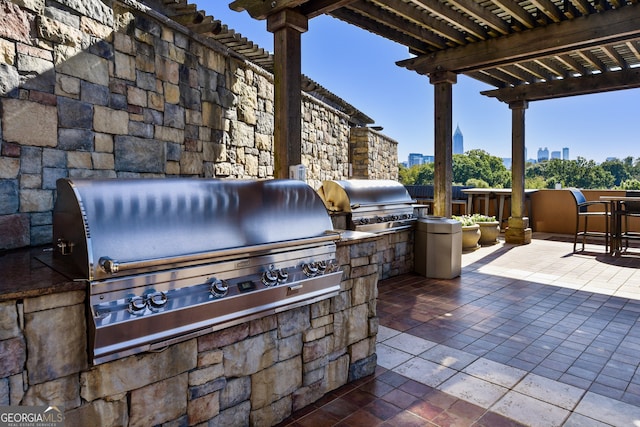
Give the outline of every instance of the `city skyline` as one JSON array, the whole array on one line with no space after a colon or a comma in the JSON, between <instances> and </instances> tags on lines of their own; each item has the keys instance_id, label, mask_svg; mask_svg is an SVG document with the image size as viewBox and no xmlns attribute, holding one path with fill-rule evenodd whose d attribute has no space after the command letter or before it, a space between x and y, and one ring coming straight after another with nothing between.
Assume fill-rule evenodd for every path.
<instances>
[{"instance_id":1,"label":"city skyline","mask_svg":"<svg viewBox=\"0 0 640 427\"><path fill-rule=\"evenodd\" d=\"M398 160L406 159L411 152L432 152L434 133L433 87L426 76L398 67L395 62L412 57L405 47L326 15L322 15L309 20L309 30L302 34L302 72L373 119L376 125L383 127L382 133L398 142ZM625 112L635 111L640 89L628 90L533 102L525 112L525 142L528 147L570 146L576 155L601 163L609 157L640 157L640 149L628 143L638 134L634 121L625 116ZM482 149L498 157L511 157L511 111L507 105L480 93L493 87L460 74L453 88L453 123L460 123L466 136L465 150ZM230 11L227 2L204 0L197 5L267 51L273 52L273 35L266 30L266 22L253 19L245 12Z\"/></svg>"},{"instance_id":2,"label":"city skyline","mask_svg":"<svg viewBox=\"0 0 640 427\"><path fill-rule=\"evenodd\" d=\"M550 150L546 146L543 148L539 146L536 157L529 157L527 147L525 147L525 161L533 163L556 158L566 160L570 160L569 153L569 147L564 147L560 150ZM409 167L422 164L431 163L434 161L434 156L432 153L428 154L418 153L409 153L406 162L399 158L399 162ZM452 154L464 154L464 135L460 128L460 124L457 124L452 139ZM510 167L512 159L511 157L505 157L495 156L501 158L506 167ZM488 152L489 155L496 156L492 153Z\"/></svg>"},{"instance_id":3,"label":"city skyline","mask_svg":"<svg viewBox=\"0 0 640 427\"><path fill-rule=\"evenodd\" d=\"M541 160L540 151L547 151L545 160L556 158L564 160L572 160L569 155L570 149L569 147L563 147L559 150L551 150L547 147L538 147L537 152L537 156L533 157L528 154L528 147L525 147L525 162L536 162ZM399 156L398 161L406 166L410 166L413 164L420 164L434 161L434 154L426 154L419 152L413 152L408 154L406 160L402 160ZM610 156L601 161L596 161L597 164L615 159L622 160L629 156L620 157L614 156ZM493 156L499 157L505 161L511 161L512 157L508 156L506 157L498 156L490 152L483 148L478 148ZM573 160L577 159L577 157L583 157L588 161L593 160L580 155L576 155ZM468 150L464 150L463 153L455 152L455 148L452 154L462 154ZM459 130L459 124L456 128L456 132ZM455 139L453 143L455 146ZM477 148L471 148L470 150ZM630 156L635 158L635 156Z\"/></svg>"}]
</instances>

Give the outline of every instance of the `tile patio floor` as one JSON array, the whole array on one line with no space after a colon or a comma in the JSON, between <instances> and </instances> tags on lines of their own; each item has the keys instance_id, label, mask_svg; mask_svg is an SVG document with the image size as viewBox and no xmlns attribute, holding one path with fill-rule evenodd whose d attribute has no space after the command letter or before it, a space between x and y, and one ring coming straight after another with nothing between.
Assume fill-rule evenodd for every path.
<instances>
[{"instance_id":1,"label":"tile patio floor","mask_svg":"<svg viewBox=\"0 0 640 427\"><path fill-rule=\"evenodd\" d=\"M535 234L532 244L517 246L501 243L463 254L463 274L454 280L434 280L410 274L380 281L377 307L380 324L377 347L378 366L375 374L334 391L318 402L294 414L280 425L289 427L358 426L491 426L601 426L640 427L640 251L617 258L604 255L602 246L588 244L585 253L574 254L567 236Z\"/></svg>"}]
</instances>

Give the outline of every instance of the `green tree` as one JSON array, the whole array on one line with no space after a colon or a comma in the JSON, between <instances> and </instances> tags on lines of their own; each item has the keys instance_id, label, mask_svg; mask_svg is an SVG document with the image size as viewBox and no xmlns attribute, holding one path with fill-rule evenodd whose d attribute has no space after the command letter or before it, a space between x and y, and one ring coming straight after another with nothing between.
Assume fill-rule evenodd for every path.
<instances>
[{"instance_id":1,"label":"green tree","mask_svg":"<svg viewBox=\"0 0 640 427\"><path fill-rule=\"evenodd\" d=\"M541 189L548 188L545 179L540 176L535 176L531 178L525 178L525 188L530 189Z\"/></svg>"},{"instance_id":2,"label":"green tree","mask_svg":"<svg viewBox=\"0 0 640 427\"><path fill-rule=\"evenodd\" d=\"M622 182L620 188L626 190L640 190L640 180L636 179L631 179Z\"/></svg>"},{"instance_id":3,"label":"green tree","mask_svg":"<svg viewBox=\"0 0 640 427\"><path fill-rule=\"evenodd\" d=\"M486 182L491 187L498 188L509 187L511 183L511 174L504 165L501 158L491 155L483 150L476 149L468 151L464 154L453 154L453 181L456 183L466 183L471 179L480 179Z\"/></svg>"},{"instance_id":4,"label":"green tree","mask_svg":"<svg viewBox=\"0 0 640 427\"><path fill-rule=\"evenodd\" d=\"M554 188L555 184L559 183L564 187L576 187L586 189L591 189L612 188L614 181L614 176L592 160L587 160L583 157L579 157L575 160L568 160L552 159L548 161L535 164L527 168L525 172L525 179L533 180L536 179L545 181L547 188Z\"/></svg>"},{"instance_id":5,"label":"green tree","mask_svg":"<svg viewBox=\"0 0 640 427\"><path fill-rule=\"evenodd\" d=\"M479 188L490 188L490 185L485 181L481 179L475 178L469 178L464 184L465 186L469 186Z\"/></svg>"},{"instance_id":6,"label":"green tree","mask_svg":"<svg viewBox=\"0 0 640 427\"><path fill-rule=\"evenodd\" d=\"M415 165L410 168L405 167L403 164L399 164L398 177L399 182L405 185L414 185L419 170L417 165Z\"/></svg>"},{"instance_id":7,"label":"green tree","mask_svg":"<svg viewBox=\"0 0 640 427\"><path fill-rule=\"evenodd\" d=\"M611 160L607 160L600 165L604 170L609 172L614 178L614 185L619 186L624 181L625 181L631 177L632 160L628 162L624 162L618 159ZM626 159L632 159L631 157Z\"/></svg>"},{"instance_id":8,"label":"green tree","mask_svg":"<svg viewBox=\"0 0 640 427\"><path fill-rule=\"evenodd\" d=\"M434 180L434 167L435 167L434 163L427 163L420 166L419 171L415 180L416 185L426 185L433 184Z\"/></svg>"},{"instance_id":9,"label":"green tree","mask_svg":"<svg viewBox=\"0 0 640 427\"><path fill-rule=\"evenodd\" d=\"M398 180L404 185L424 185L433 184L434 168L434 163L426 163L428 164L415 165L410 168L408 168L401 164L399 166Z\"/></svg>"}]
</instances>

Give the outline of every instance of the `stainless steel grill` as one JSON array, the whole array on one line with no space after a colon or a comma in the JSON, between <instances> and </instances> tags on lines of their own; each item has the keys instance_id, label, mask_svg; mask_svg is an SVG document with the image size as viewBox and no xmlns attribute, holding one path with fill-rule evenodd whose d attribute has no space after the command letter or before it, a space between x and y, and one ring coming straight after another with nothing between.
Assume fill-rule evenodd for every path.
<instances>
[{"instance_id":1,"label":"stainless steel grill","mask_svg":"<svg viewBox=\"0 0 640 427\"><path fill-rule=\"evenodd\" d=\"M340 291L341 274L335 262L335 242L340 236L331 230L331 221L318 194L303 182L290 180L267 180L261 181L185 179L93 180L61 180L57 184L57 198L54 210L54 252L50 265L73 279L88 281L89 338L94 364L150 350L259 317L333 296Z\"/></svg>"},{"instance_id":2,"label":"stainless steel grill","mask_svg":"<svg viewBox=\"0 0 640 427\"><path fill-rule=\"evenodd\" d=\"M334 228L378 233L393 232L412 227L417 219L414 213L414 205L416 201L412 199L403 185L398 182L390 180L359 180L341 180L325 181L318 191L333 219ZM345 224L338 224L340 216L345 216Z\"/></svg>"}]
</instances>

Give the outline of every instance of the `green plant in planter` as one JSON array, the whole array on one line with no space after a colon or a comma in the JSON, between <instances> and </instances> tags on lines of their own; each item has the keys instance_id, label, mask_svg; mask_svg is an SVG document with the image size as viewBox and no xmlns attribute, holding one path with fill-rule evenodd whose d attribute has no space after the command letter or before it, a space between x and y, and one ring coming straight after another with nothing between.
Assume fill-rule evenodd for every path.
<instances>
[{"instance_id":1,"label":"green plant in planter","mask_svg":"<svg viewBox=\"0 0 640 427\"><path fill-rule=\"evenodd\" d=\"M481 246L478 243L481 236L480 230L480 226L475 221L472 215L465 215L455 216L455 215L451 218L461 222L462 228L462 251L470 251L475 250Z\"/></svg>"},{"instance_id":2,"label":"green plant in planter","mask_svg":"<svg viewBox=\"0 0 640 427\"><path fill-rule=\"evenodd\" d=\"M498 243L498 237L500 233L500 227L499 223L494 216L490 216L479 214L472 215L474 222L479 225L481 237L480 236L479 244L482 246L492 245L493 244Z\"/></svg>"},{"instance_id":3,"label":"green plant in planter","mask_svg":"<svg viewBox=\"0 0 640 427\"><path fill-rule=\"evenodd\" d=\"M451 218L460 222L463 227L470 226L471 226L477 223L476 222L473 217L473 215L453 215Z\"/></svg>"},{"instance_id":4,"label":"green plant in planter","mask_svg":"<svg viewBox=\"0 0 640 427\"><path fill-rule=\"evenodd\" d=\"M476 223L491 222L497 222L497 220L495 216L489 216L476 213L476 214L471 215L472 220Z\"/></svg>"}]
</instances>

